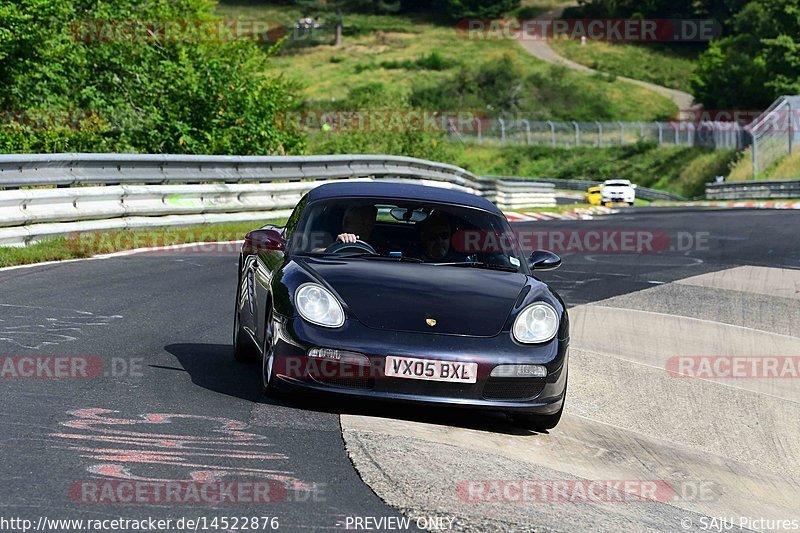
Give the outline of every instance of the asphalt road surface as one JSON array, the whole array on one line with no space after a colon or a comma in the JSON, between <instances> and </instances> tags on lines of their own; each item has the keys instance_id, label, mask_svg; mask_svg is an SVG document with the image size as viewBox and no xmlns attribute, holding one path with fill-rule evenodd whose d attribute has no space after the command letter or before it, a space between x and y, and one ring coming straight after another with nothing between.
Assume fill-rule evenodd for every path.
<instances>
[{"instance_id":1,"label":"asphalt road surface","mask_svg":"<svg viewBox=\"0 0 800 533\"><path fill-rule=\"evenodd\" d=\"M0 271L0 355L7 363L0 384L2 407L0 442L0 517L63 519L263 517L278 517L281 530L338 529L357 524L355 517L399 520L401 512L383 502L354 470L343 441L339 415L354 414L401 420L428 420L438 424L487 430L507 428L504 420L436 410L423 414L397 405L360 405L328 399L270 400L260 396L259 366L234 363L230 346L237 257L233 254L172 252L145 254ZM685 278L745 265L800 269L800 248L796 247L800 212L741 210L724 211L629 209L619 214L588 221L556 221L518 224L517 229L565 246L562 269L541 273L572 307L621 296ZM183 495L187 502L165 505L154 493L135 504L125 503L122 482L232 480L261 487L261 500L249 504L251 495L242 489L234 503L213 504ZM65 379L32 378L12 373L25 368L20 358L35 358L40 374L59 371L54 365L87 365L89 377ZM613 232L632 232L651 249L635 252L620 251L628 238ZM601 231L599 250L597 237L579 233ZM51 532L77 529L51 527Z\"/></svg>"}]
</instances>

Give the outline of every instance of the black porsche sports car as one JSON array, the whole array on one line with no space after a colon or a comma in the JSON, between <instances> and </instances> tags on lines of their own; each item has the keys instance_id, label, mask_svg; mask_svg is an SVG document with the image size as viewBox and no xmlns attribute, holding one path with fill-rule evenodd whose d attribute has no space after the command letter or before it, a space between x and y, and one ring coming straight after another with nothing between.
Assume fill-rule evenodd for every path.
<instances>
[{"instance_id":1,"label":"black porsche sports car","mask_svg":"<svg viewBox=\"0 0 800 533\"><path fill-rule=\"evenodd\" d=\"M466 193L437 187L394 182L343 182L321 185L303 196L284 227L267 226L248 233L241 249L234 329L234 356L239 360L261 359L264 391L311 391L360 397L497 410L511 413L520 425L539 430L554 428L562 415L566 392L569 332L567 309L560 297L547 285L533 276L533 271L557 268L562 260L550 251L536 251L524 258L505 215L489 200Z\"/></svg>"}]
</instances>

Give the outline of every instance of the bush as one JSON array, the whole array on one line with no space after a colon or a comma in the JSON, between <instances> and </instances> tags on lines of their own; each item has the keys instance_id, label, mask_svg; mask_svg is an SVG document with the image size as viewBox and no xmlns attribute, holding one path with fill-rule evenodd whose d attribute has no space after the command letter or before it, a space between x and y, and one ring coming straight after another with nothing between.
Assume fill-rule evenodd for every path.
<instances>
[{"instance_id":1,"label":"bush","mask_svg":"<svg viewBox=\"0 0 800 533\"><path fill-rule=\"evenodd\" d=\"M455 65L455 61L445 58L435 50L427 55L421 57L416 60L411 60L407 59L402 61L392 60L394 61L384 61L380 63L381 67L387 69L425 70L441 71L451 68Z\"/></svg>"},{"instance_id":2,"label":"bush","mask_svg":"<svg viewBox=\"0 0 800 533\"><path fill-rule=\"evenodd\" d=\"M520 2L519 0L434 0L434 7L441 10L450 18L456 20L466 18L492 19L501 17L510 11L518 7Z\"/></svg>"}]
</instances>

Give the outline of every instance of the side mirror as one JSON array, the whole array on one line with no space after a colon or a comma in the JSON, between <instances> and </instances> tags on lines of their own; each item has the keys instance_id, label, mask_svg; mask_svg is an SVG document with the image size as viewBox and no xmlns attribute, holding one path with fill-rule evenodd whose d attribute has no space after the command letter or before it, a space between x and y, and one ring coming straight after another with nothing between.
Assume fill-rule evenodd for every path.
<instances>
[{"instance_id":1,"label":"side mirror","mask_svg":"<svg viewBox=\"0 0 800 533\"><path fill-rule=\"evenodd\" d=\"M275 227L267 227L251 231L245 236L243 247L244 253L257 253L261 251L283 251L285 247L285 240L281 231Z\"/></svg>"},{"instance_id":2,"label":"side mirror","mask_svg":"<svg viewBox=\"0 0 800 533\"><path fill-rule=\"evenodd\" d=\"M561 264L561 260L559 256L552 252L545 250L537 250L532 252L528 260L528 264L531 270L550 270L558 268Z\"/></svg>"}]
</instances>

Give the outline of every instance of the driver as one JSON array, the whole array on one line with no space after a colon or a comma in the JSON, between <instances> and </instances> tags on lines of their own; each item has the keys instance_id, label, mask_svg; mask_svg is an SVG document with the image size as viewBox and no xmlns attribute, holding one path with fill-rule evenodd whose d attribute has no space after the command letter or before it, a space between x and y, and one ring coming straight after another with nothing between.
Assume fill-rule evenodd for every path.
<instances>
[{"instance_id":1,"label":"driver","mask_svg":"<svg viewBox=\"0 0 800 533\"><path fill-rule=\"evenodd\" d=\"M342 223L342 233L337 236L337 241L344 243L354 243L358 240L367 241L371 234L375 224L378 211L374 205L365 205L363 206L351 206L345 212Z\"/></svg>"}]
</instances>

